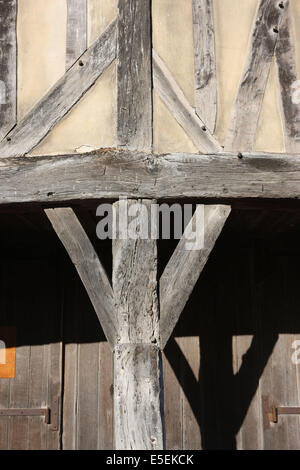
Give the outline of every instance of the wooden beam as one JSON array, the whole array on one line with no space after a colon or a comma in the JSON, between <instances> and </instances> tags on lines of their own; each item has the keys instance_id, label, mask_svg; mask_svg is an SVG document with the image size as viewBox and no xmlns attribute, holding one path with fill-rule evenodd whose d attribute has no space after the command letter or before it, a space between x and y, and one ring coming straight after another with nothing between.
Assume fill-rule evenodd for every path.
<instances>
[{"instance_id":1,"label":"wooden beam","mask_svg":"<svg viewBox=\"0 0 300 470\"><path fill-rule=\"evenodd\" d=\"M203 220L202 216L203 206L198 206L195 213L187 227L164 271L160 279L160 330L161 344L162 350L166 345L172 333L202 271L229 215L231 210L230 206L214 205L204 207ZM187 249L186 243L190 243L190 230L195 231L197 228L204 231L204 243L202 249ZM203 227L197 227L197 217L200 224L204 224Z\"/></svg>"},{"instance_id":2,"label":"wooden beam","mask_svg":"<svg viewBox=\"0 0 300 470\"><path fill-rule=\"evenodd\" d=\"M67 0L67 28L66 51L66 69L69 69L87 49L87 0Z\"/></svg>"},{"instance_id":3,"label":"wooden beam","mask_svg":"<svg viewBox=\"0 0 300 470\"><path fill-rule=\"evenodd\" d=\"M115 346L117 340L116 323L116 319L112 288L105 271L88 237L76 216L74 212L71 208L58 208L54 209L46 209L45 212L59 238L63 244L71 259L83 283L98 317L104 333L112 348Z\"/></svg>"},{"instance_id":4,"label":"wooden beam","mask_svg":"<svg viewBox=\"0 0 300 470\"><path fill-rule=\"evenodd\" d=\"M248 56L242 78L232 112L229 126L225 142L225 150L248 151L253 150L258 122L261 108L272 62L277 41L280 26L285 10L287 4L287 0L280 1L276 0L260 0L258 9L253 28Z\"/></svg>"},{"instance_id":5,"label":"wooden beam","mask_svg":"<svg viewBox=\"0 0 300 470\"><path fill-rule=\"evenodd\" d=\"M279 32L279 37L275 51L276 65L280 87L281 109L281 113L284 130L284 135L286 151L291 153L300 151L300 102L299 83L297 78L295 40L294 40L291 22L291 14L289 5L287 5L285 14Z\"/></svg>"},{"instance_id":6,"label":"wooden beam","mask_svg":"<svg viewBox=\"0 0 300 470\"><path fill-rule=\"evenodd\" d=\"M189 103L178 85L162 60L154 50L153 53L153 82L154 88L171 113L187 134L191 139L198 150L204 153L217 152L222 150L220 145L210 132L203 121L196 115L195 111Z\"/></svg>"},{"instance_id":7,"label":"wooden beam","mask_svg":"<svg viewBox=\"0 0 300 470\"><path fill-rule=\"evenodd\" d=\"M1 66L0 79L0 142L15 125L17 118L17 59L16 32L17 10L17 0L2 0L0 3L0 62Z\"/></svg>"},{"instance_id":8,"label":"wooden beam","mask_svg":"<svg viewBox=\"0 0 300 470\"><path fill-rule=\"evenodd\" d=\"M157 250L156 241L150 238L142 239L145 230L148 233L151 219L151 200L129 200L115 203L117 225L116 229L117 237L113 242L113 286L118 316L118 343L114 351L114 424L115 446L116 450L158 450L163 448L162 397L161 381L162 377L161 364L161 352L159 346L159 314L157 294ZM127 237L123 230L127 228L126 217L130 223L130 215L138 218L138 224L140 232L133 231L136 235L136 239Z\"/></svg>"},{"instance_id":9,"label":"wooden beam","mask_svg":"<svg viewBox=\"0 0 300 470\"><path fill-rule=\"evenodd\" d=\"M193 8L193 26L194 48L195 89L195 105L196 113L201 119L212 134L215 130L217 111L217 87L216 68L215 45L214 25L213 0L193 0L192 6Z\"/></svg>"},{"instance_id":10,"label":"wooden beam","mask_svg":"<svg viewBox=\"0 0 300 470\"><path fill-rule=\"evenodd\" d=\"M119 145L130 149L145 150L150 150L152 146L152 102L151 53L152 49L151 30L151 0L118 0L118 13L117 70L117 132Z\"/></svg>"},{"instance_id":11,"label":"wooden beam","mask_svg":"<svg viewBox=\"0 0 300 470\"><path fill-rule=\"evenodd\" d=\"M5 140L0 145L0 151L1 157L8 157L21 156L29 152L44 138L55 125L80 99L90 88L96 81L103 72L112 62L115 58L116 50L116 22L113 22L100 37L87 51L65 74L17 125L8 135L9 141Z\"/></svg>"},{"instance_id":12,"label":"wooden beam","mask_svg":"<svg viewBox=\"0 0 300 470\"><path fill-rule=\"evenodd\" d=\"M300 199L299 183L300 179L300 155L245 153L241 160L236 154L199 155L183 154L157 155L116 150L107 150L96 153L75 155L21 158L0 160L0 205L28 203L45 203L49 206L72 201L97 200L101 199L116 200L121 196L131 197L154 198L161 200L179 199L184 200L194 198L204 201L214 199L221 201L244 199Z\"/></svg>"}]
</instances>

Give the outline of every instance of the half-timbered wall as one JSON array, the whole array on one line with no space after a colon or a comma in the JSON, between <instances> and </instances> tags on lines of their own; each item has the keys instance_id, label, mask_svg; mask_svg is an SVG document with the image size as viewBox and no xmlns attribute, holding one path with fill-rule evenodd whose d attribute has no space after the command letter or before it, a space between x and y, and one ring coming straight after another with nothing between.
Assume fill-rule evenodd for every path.
<instances>
[{"instance_id":1,"label":"half-timbered wall","mask_svg":"<svg viewBox=\"0 0 300 470\"><path fill-rule=\"evenodd\" d=\"M194 153L207 151L197 137L197 126L201 128L201 123L194 123L194 129L184 116L193 114L193 108L208 129L225 149L251 150L279 152L289 151L297 152L297 144L291 146L287 138L286 117L291 118L290 110L282 106L281 92L289 100L293 91L290 87L300 76L299 50L300 38L297 23L300 18L300 3L295 0L290 0L289 7L279 11L279 15L286 15L288 39L284 32L274 33L270 41L279 44L275 55L273 48L270 58L264 45L251 52L256 30L259 38L263 33L255 23L257 18L261 26L266 20L264 13L259 11L259 0L152 0L152 28L153 48L161 62L164 77L168 74L168 81L163 84L154 59L153 126L153 150L158 153L178 151ZM99 37L117 16L117 0L54 0L48 3L41 0L19 0L17 10L17 112L15 117L6 115L7 128L3 129L4 135L12 128L16 120L20 121L32 108ZM117 145L117 92L116 61L108 61L92 87L84 90L81 99L72 101L67 110L51 124L52 130L44 132L41 138L28 147L29 153L33 155L81 152L103 147L113 147ZM241 85L247 61L251 64L250 73L258 73L260 82L253 86L252 108L256 110L253 116L247 118L252 134L242 141L238 140L235 129L235 119L246 119L248 103L243 103L243 91ZM288 62L290 66L290 76L281 77L285 82L283 90L278 77L278 65L284 71ZM272 8L278 10L277 1L264 2L270 12ZM275 16L270 16L275 28L281 18L276 12ZM280 50L280 41L290 45L288 52ZM171 99L165 85L175 91L176 99ZM14 83L14 67L11 66L11 87ZM17 2L12 1L11 19ZM208 30L213 33L201 36L202 32ZM294 109L293 122L298 111ZM207 50L210 54L207 61Z\"/></svg>"}]
</instances>

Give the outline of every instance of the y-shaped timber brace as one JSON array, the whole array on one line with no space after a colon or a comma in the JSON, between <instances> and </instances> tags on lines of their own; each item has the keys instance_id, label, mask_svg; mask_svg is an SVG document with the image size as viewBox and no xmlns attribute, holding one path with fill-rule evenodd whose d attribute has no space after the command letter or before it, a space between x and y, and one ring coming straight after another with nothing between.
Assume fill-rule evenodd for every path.
<instances>
[{"instance_id":1,"label":"y-shaped timber brace","mask_svg":"<svg viewBox=\"0 0 300 470\"><path fill-rule=\"evenodd\" d=\"M159 284L160 305L158 301L157 262L157 251L156 240L150 238L142 239L153 221L150 209L155 200L128 200L124 206L126 211L130 211L130 207L136 203L143 208L138 215L139 226L135 239L123 237L124 232L119 222L115 228L117 237L113 242L113 288L112 288L102 265L88 237L71 208L63 208L49 209L45 211L55 231L65 247L79 274L91 300L105 334L114 354L114 432L115 448L119 450L159 450L164 448L164 429L161 351L165 346L189 297L230 212L230 207L221 205L205 206L204 217L204 246L198 250L185 250L186 235L195 224L197 213L193 216L161 277ZM117 216L116 220L126 220L126 214L122 213L123 200L114 204Z\"/></svg>"}]
</instances>

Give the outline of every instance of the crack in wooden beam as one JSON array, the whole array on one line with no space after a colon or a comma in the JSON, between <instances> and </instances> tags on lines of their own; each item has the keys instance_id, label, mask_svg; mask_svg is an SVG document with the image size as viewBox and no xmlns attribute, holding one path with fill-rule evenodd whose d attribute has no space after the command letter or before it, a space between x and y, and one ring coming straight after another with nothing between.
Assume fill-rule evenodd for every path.
<instances>
[{"instance_id":1,"label":"crack in wooden beam","mask_svg":"<svg viewBox=\"0 0 300 470\"><path fill-rule=\"evenodd\" d=\"M106 30L98 39L80 58L16 126L0 144L0 151L1 157L12 157L23 156L35 147L49 132L71 109L91 87L116 57L116 20L110 24Z\"/></svg>"},{"instance_id":2,"label":"crack in wooden beam","mask_svg":"<svg viewBox=\"0 0 300 470\"><path fill-rule=\"evenodd\" d=\"M117 342L117 322L112 288L105 271L94 248L87 235L75 214L72 208L57 208L53 209L46 209L45 212L55 231L69 255L77 271L88 294L99 320L104 333L112 348L112 350Z\"/></svg>"},{"instance_id":3,"label":"crack in wooden beam","mask_svg":"<svg viewBox=\"0 0 300 470\"><path fill-rule=\"evenodd\" d=\"M211 133L204 122L197 116L194 109L189 103L179 86L162 60L153 49L153 83L154 89L158 94L173 116L193 142L197 149L202 153L217 152L223 150L216 139Z\"/></svg>"},{"instance_id":4,"label":"crack in wooden beam","mask_svg":"<svg viewBox=\"0 0 300 470\"><path fill-rule=\"evenodd\" d=\"M162 350L165 347L193 290L196 283L222 230L231 210L230 206L218 205L204 206L203 214L198 212L203 211L203 206L198 206L196 211L186 229L167 265L160 279L160 338ZM191 233L197 231L203 230L203 247L199 249L187 249L186 243L191 243ZM201 228L199 223L204 224Z\"/></svg>"}]
</instances>

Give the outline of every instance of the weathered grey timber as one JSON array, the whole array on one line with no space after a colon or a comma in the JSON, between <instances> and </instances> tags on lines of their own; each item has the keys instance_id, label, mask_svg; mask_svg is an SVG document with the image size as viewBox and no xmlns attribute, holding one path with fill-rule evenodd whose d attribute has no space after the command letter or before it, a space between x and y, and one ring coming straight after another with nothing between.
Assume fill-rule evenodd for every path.
<instances>
[{"instance_id":1,"label":"weathered grey timber","mask_svg":"<svg viewBox=\"0 0 300 470\"><path fill-rule=\"evenodd\" d=\"M153 85L155 90L174 117L191 139L198 150L203 153L215 152L222 151L221 147L217 141L212 135L204 122L196 115L195 111L189 103L178 85L162 60L154 50L153 53Z\"/></svg>"},{"instance_id":2,"label":"weathered grey timber","mask_svg":"<svg viewBox=\"0 0 300 470\"><path fill-rule=\"evenodd\" d=\"M254 21L253 29L247 61L232 112L229 126L225 142L225 150L250 151L253 149L258 121L261 107L277 40L281 21L285 12L285 8L289 1L267 0L260 0L257 15Z\"/></svg>"},{"instance_id":3,"label":"weathered grey timber","mask_svg":"<svg viewBox=\"0 0 300 470\"><path fill-rule=\"evenodd\" d=\"M117 236L113 243L113 287L118 318L118 343L114 351L114 420L115 448L119 450L144 450L163 449L162 400L161 377L161 353L159 347L159 313L157 293L157 251L156 240L142 238L148 232L151 221L151 200L128 200L115 203L116 215L116 224L115 228ZM126 236L127 222L127 216L130 228L132 217L136 218L137 225L132 228L132 234L136 234L136 239Z\"/></svg>"},{"instance_id":4,"label":"weathered grey timber","mask_svg":"<svg viewBox=\"0 0 300 470\"><path fill-rule=\"evenodd\" d=\"M76 268L77 271L85 287L96 312L104 332L111 346L114 347L117 335L116 330L116 321L113 298L113 294L111 286L104 269L89 239L74 212L72 208L58 208L54 209L47 209L45 212L58 236L63 244Z\"/></svg>"},{"instance_id":5,"label":"weathered grey timber","mask_svg":"<svg viewBox=\"0 0 300 470\"><path fill-rule=\"evenodd\" d=\"M21 156L29 152L43 139L54 126L80 99L96 81L97 79L112 62L115 58L116 50L116 22L112 22L101 36L86 52L65 74L17 125L8 135L9 141L4 141L0 146L0 152L2 157L6 157Z\"/></svg>"},{"instance_id":6,"label":"weathered grey timber","mask_svg":"<svg viewBox=\"0 0 300 470\"><path fill-rule=\"evenodd\" d=\"M300 151L300 103L299 82L297 81L296 60L296 53L292 29L290 14L290 8L288 5L279 31L279 38L276 45L275 54L280 90L282 118L284 129L284 134L286 151L291 153Z\"/></svg>"},{"instance_id":7,"label":"weathered grey timber","mask_svg":"<svg viewBox=\"0 0 300 470\"><path fill-rule=\"evenodd\" d=\"M152 146L152 100L151 55L151 0L119 0L118 5L119 12L118 16L117 65L117 132L119 145L132 149L143 150L150 150Z\"/></svg>"},{"instance_id":8,"label":"weathered grey timber","mask_svg":"<svg viewBox=\"0 0 300 470\"><path fill-rule=\"evenodd\" d=\"M0 81L0 140L2 140L12 128L15 125L17 117L17 105L16 88L17 84L16 71L16 65L17 61L16 56L17 52L16 47L16 28L17 6L17 0L1 0L0 5Z\"/></svg>"},{"instance_id":9,"label":"weathered grey timber","mask_svg":"<svg viewBox=\"0 0 300 470\"><path fill-rule=\"evenodd\" d=\"M67 0L67 28L66 51L66 67L68 70L87 49L87 0Z\"/></svg>"},{"instance_id":10,"label":"weathered grey timber","mask_svg":"<svg viewBox=\"0 0 300 470\"><path fill-rule=\"evenodd\" d=\"M299 181L300 177L300 155L245 153L241 160L236 154L194 155L190 154L174 154L157 156L152 154L114 150L107 150L96 153L77 155L32 157L28 158L4 159L0 161L0 205L7 204L31 202L53 204L75 200L95 200L100 199L117 200L119 196L153 198L163 200L196 198L204 200L214 198L219 200L245 198L300 199Z\"/></svg>"},{"instance_id":11,"label":"weathered grey timber","mask_svg":"<svg viewBox=\"0 0 300 470\"><path fill-rule=\"evenodd\" d=\"M161 347L164 348L189 298L222 229L229 215L231 210L230 206L218 205L209 205L204 207L204 243L203 248L196 250L187 250L185 246L190 237L185 237L191 228L196 227L197 215L197 211L202 210L201 206L196 209L196 212L186 229L162 275L160 279L160 329Z\"/></svg>"},{"instance_id":12,"label":"weathered grey timber","mask_svg":"<svg viewBox=\"0 0 300 470\"><path fill-rule=\"evenodd\" d=\"M195 86L195 107L197 115L202 119L209 130L213 134L215 129L217 110L217 89L216 68L215 45L213 7L213 0L193 0L193 25L194 47Z\"/></svg>"}]
</instances>

